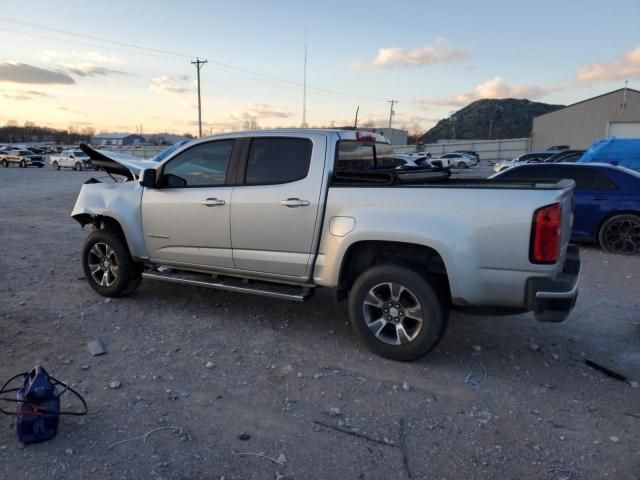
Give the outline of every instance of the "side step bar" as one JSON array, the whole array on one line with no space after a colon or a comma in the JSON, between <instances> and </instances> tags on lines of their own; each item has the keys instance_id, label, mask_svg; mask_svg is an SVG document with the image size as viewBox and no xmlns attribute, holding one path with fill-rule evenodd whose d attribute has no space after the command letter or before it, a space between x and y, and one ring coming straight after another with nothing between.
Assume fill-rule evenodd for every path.
<instances>
[{"instance_id":1,"label":"side step bar","mask_svg":"<svg viewBox=\"0 0 640 480\"><path fill-rule=\"evenodd\" d=\"M182 272L170 272L146 271L142 273L142 278L216 289L234 292L251 294L299 302L303 302L311 293L311 288L300 287L256 281L246 281L242 279L229 278L229 277L222 279L204 274L194 274Z\"/></svg>"}]
</instances>

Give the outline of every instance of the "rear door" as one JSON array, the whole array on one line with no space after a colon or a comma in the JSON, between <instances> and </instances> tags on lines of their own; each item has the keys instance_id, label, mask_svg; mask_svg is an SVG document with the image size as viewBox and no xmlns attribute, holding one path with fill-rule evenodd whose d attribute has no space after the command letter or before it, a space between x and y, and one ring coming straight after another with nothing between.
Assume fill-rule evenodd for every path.
<instances>
[{"instance_id":1,"label":"rear door","mask_svg":"<svg viewBox=\"0 0 640 480\"><path fill-rule=\"evenodd\" d=\"M240 173L241 184L234 188L231 203L231 240L233 248L233 257L236 268L244 271L291 277L305 277L309 275L310 262L315 235L320 225L318 214L324 178L327 137L321 134L305 134L305 136L279 137L254 137L245 140L245 150L243 166Z\"/></svg>"}]
</instances>

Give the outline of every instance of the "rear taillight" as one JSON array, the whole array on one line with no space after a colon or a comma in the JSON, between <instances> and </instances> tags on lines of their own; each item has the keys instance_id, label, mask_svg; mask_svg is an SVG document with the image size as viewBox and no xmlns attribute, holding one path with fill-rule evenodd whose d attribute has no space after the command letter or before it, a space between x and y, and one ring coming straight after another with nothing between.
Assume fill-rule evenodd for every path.
<instances>
[{"instance_id":1,"label":"rear taillight","mask_svg":"<svg viewBox=\"0 0 640 480\"><path fill-rule=\"evenodd\" d=\"M558 261L560 250L562 223L562 209L559 202L536 210L533 220L531 246L530 259L532 263L545 264L552 264Z\"/></svg>"}]
</instances>

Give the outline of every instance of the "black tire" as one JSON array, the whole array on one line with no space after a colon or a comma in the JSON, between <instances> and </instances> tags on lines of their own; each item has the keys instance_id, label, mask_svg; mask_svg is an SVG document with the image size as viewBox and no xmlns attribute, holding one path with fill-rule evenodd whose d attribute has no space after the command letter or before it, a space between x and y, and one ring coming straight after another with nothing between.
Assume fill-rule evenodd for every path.
<instances>
[{"instance_id":1,"label":"black tire","mask_svg":"<svg viewBox=\"0 0 640 480\"><path fill-rule=\"evenodd\" d=\"M43 168L43 166L44 165L40 164L39 163L38 168Z\"/></svg>"},{"instance_id":2,"label":"black tire","mask_svg":"<svg viewBox=\"0 0 640 480\"><path fill-rule=\"evenodd\" d=\"M82 169L82 164L80 162L76 162L74 166L74 170L78 171L82 171L83 167Z\"/></svg>"},{"instance_id":3,"label":"black tire","mask_svg":"<svg viewBox=\"0 0 640 480\"><path fill-rule=\"evenodd\" d=\"M25 160L21 160L20 163L20 167L23 168L27 168L27 165Z\"/></svg>"},{"instance_id":4,"label":"black tire","mask_svg":"<svg viewBox=\"0 0 640 480\"><path fill-rule=\"evenodd\" d=\"M82 252L82 266L89 285L99 294L106 297L119 297L132 294L141 284L142 265L132 260L125 241L122 237L109 230L102 229L93 231L86 240ZM102 266L100 270L94 270L98 264ZM98 278L104 280L106 274L106 281L99 283ZM109 264L103 263L106 258ZM116 273L113 272L114 262ZM105 245L110 249L105 249ZM96 252L104 256L97 255Z\"/></svg>"},{"instance_id":5,"label":"black tire","mask_svg":"<svg viewBox=\"0 0 640 480\"><path fill-rule=\"evenodd\" d=\"M465 162L461 161L459 163L458 161L457 168L460 169L464 169L466 166Z\"/></svg>"},{"instance_id":6,"label":"black tire","mask_svg":"<svg viewBox=\"0 0 640 480\"><path fill-rule=\"evenodd\" d=\"M53 165L53 168L59 171L61 167L60 166L58 162L56 161L54 161L52 167Z\"/></svg>"},{"instance_id":7,"label":"black tire","mask_svg":"<svg viewBox=\"0 0 640 480\"><path fill-rule=\"evenodd\" d=\"M1 163L3 164L1 165L5 168L8 168L8 163L6 159L3 159Z\"/></svg>"},{"instance_id":8,"label":"black tire","mask_svg":"<svg viewBox=\"0 0 640 480\"><path fill-rule=\"evenodd\" d=\"M628 255L640 255L640 216L632 214L622 214L611 217L602 224L598 233L598 241L602 249L610 253Z\"/></svg>"},{"instance_id":9,"label":"black tire","mask_svg":"<svg viewBox=\"0 0 640 480\"><path fill-rule=\"evenodd\" d=\"M447 326L447 317L436 292L429 282L419 274L408 268L395 265L386 264L372 267L359 276L352 288L349 297L349 311L353 329L369 350L381 356L398 361L410 361L422 357L435 348L445 333ZM386 289L387 283L403 286L405 291L398 295L398 300L385 299L381 306L364 303L373 297L369 293L376 290L376 301L385 297L382 291L378 292L377 288ZM416 310L411 307L416 301L421 310L422 320L418 329L416 321L411 316ZM404 332L411 333L412 338L404 336L405 343L393 345L394 337L397 343L401 336L398 330L398 321ZM384 325L374 334L374 325L384 321ZM388 308L392 302L398 302L401 308ZM390 317L386 312L391 313L392 309L396 317ZM369 319L381 317L373 322ZM390 287L388 292L393 294ZM387 321L394 318L399 320Z\"/></svg>"}]
</instances>

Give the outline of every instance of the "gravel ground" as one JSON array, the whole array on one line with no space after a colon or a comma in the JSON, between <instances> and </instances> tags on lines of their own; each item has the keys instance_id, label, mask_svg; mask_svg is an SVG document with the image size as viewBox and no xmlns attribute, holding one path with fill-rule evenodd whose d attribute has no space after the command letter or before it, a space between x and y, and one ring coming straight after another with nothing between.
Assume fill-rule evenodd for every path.
<instances>
[{"instance_id":1,"label":"gravel ground","mask_svg":"<svg viewBox=\"0 0 640 480\"><path fill-rule=\"evenodd\" d=\"M280 479L427 479L640 479L640 390L585 366L585 357L640 381L640 259L608 255L592 247L582 248L584 272L579 301L571 317L562 324L539 324L531 316L483 317L452 314L448 334L435 352L414 363L397 363L371 355L358 344L349 327L346 305L335 305L329 292L319 292L304 305L146 280L133 297L108 301L92 292L83 276L78 256L86 233L69 216L81 184L95 173L12 168L0 170L0 239L4 247L0 260L0 380L42 363L53 375L72 384L86 397L91 413L85 417L63 417L57 438L45 443L23 447L16 440L13 417L0 417L0 478ZM85 343L97 338L105 344L108 354L92 358ZM146 432L175 425L184 430L161 429L142 439ZM62 397L65 408L72 408L71 398Z\"/></svg>"}]
</instances>

